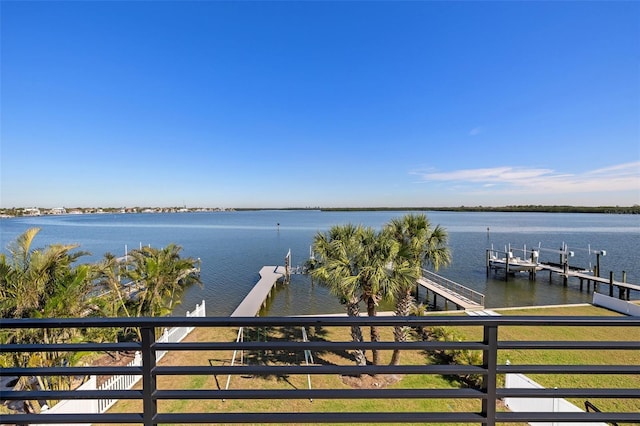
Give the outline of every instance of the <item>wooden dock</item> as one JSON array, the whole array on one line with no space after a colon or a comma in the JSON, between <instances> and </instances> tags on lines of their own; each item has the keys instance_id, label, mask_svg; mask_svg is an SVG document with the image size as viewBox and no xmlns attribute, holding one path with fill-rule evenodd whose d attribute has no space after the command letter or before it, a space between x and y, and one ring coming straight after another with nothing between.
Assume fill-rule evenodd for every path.
<instances>
[{"instance_id":1,"label":"wooden dock","mask_svg":"<svg viewBox=\"0 0 640 426\"><path fill-rule=\"evenodd\" d=\"M231 315L231 317L252 317L257 316L261 308L271 292L277 281L285 276L286 268L283 266L265 266L259 271L260 279Z\"/></svg>"},{"instance_id":2,"label":"wooden dock","mask_svg":"<svg viewBox=\"0 0 640 426\"><path fill-rule=\"evenodd\" d=\"M625 273L622 274L622 281L614 281L614 273L610 272L609 278L600 277L596 271L600 270L599 258L607 253L603 250L593 250L589 247L589 252L597 255L597 265L593 271L578 267L569 264L569 258L573 256L573 252L569 250L567 245L563 243L563 247L559 250L538 247L527 250L526 246L522 249L512 248L510 244L505 252L497 250L492 247L486 250L486 266L488 278L490 270L499 271L504 271L505 280L517 272L528 272L530 280L535 280L537 272L548 271L550 282L554 273L563 278L563 284L567 287L569 278L574 277L580 279L580 290L583 290L585 280L589 291L592 281L594 285L593 292L597 291L600 284L609 285L609 296L614 297L614 287L618 287L618 298L629 301L631 290L640 292L640 285L627 283ZM548 262L542 262L539 258L541 251L560 255L560 263ZM514 256L513 251L523 252L523 258Z\"/></svg>"},{"instance_id":3,"label":"wooden dock","mask_svg":"<svg viewBox=\"0 0 640 426\"><path fill-rule=\"evenodd\" d=\"M464 286L427 270L422 270L423 276L417 281L420 286L433 293L434 297L434 306L435 304L437 295L445 299L445 310L449 301L456 305L457 309L472 310L480 310L484 309L484 295Z\"/></svg>"},{"instance_id":4,"label":"wooden dock","mask_svg":"<svg viewBox=\"0 0 640 426\"><path fill-rule=\"evenodd\" d=\"M630 296L630 291L633 290L640 292L640 285L634 284L614 280L613 272L610 272L609 278L599 277L592 274L583 272L578 270L573 270L569 268L561 267L544 263L540 264L541 270L548 271L550 274L555 273L563 277L565 281L565 286L568 278L573 277L580 279L580 288L582 291L585 280L587 284L589 290L590 283L594 282L594 291L597 291L599 284L609 285L609 296L614 297L614 287L617 287L619 292L618 297L621 299L629 300Z\"/></svg>"}]
</instances>

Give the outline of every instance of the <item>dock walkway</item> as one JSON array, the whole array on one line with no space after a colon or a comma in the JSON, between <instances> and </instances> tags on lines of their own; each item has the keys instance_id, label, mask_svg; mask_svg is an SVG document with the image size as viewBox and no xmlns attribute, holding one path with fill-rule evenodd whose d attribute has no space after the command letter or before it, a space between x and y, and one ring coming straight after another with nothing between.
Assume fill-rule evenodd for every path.
<instances>
[{"instance_id":1,"label":"dock walkway","mask_svg":"<svg viewBox=\"0 0 640 426\"><path fill-rule=\"evenodd\" d=\"M613 290L613 286L615 286L622 290L626 291L627 293L631 290L640 291L640 285L617 281L610 278L600 277L587 273L570 269L567 271L560 267L545 263L540 263L541 269L549 272L558 274L566 278L573 277L578 278L581 282L584 280L600 284L611 285L611 293Z\"/></svg>"},{"instance_id":2,"label":"dock walkway","mask_svg":"<svg viewBox=\"0 0 640 426\"><path fill-rule=\"evenodd\" d=\"M457 306L465 310L482 310L484 307L484 295L455 282L447 279L427 270L423 270L423 276L417 281L419 285L434 293L434 295L438 295L451 302Z\"/></svg>"},{"instance_id":3,"label":"dock walkway","mask_svg":"<svg viewBox=\"0 0 640 426\"><path fill-rule=\"evenodd\" d=\"M610 279L603 277L598 277L591 274L578 271L570 270L568 273L569 276L592 281L605 284L610 284ZM562 268L543 263L539 265L543 268L541 269L560 274L564 274L564 270ZM633 284L614 280L613 285L628 288L635 290L640 291L640 285Z\"/></svg>"},{"instance_id":4,"label":"dock walkway","mask_svg":"<svg viewBox=\"0 0 640 426\"><path fill-rule=\"evenodd\" d=\"M510 274L518 272L529 272L529 280L536 280L537 272L549 272L550 282L554 273L562 277L564 285L567 286L569 278L578 278L580 282L580 290L582 290L585 280L587 285L587 291L591 290L589 285L594 282L594 292L597 292L599 284L609 285L609 296L613 296L614 287L618 287L619 299L629 300L631 291L640 292L640 284L626 283L626 272L622 272L622 281L615 280L612 271L608 278L595 275L600 269L599 258L607 253L603 250L592 250L589 245L589 254L595 253L597 257L597 266L593 269L569 265L569 258L573 256L573 251L569 250L567 245L563 243L562 248L558 250L539 247L527 250L526 246L522 249L515 249L510 245L503 251L496 250L492 247L486 250L486 268L488 277L491 269L496 271L501 270L505 271L504 277L506 282ZM542 251L560 255L560 262L540 261L540 255ZM514 257L514 252L522 252L522 257Z\"/></svg>"},{"instance_id":5,"label":"dock walkway","mask_svg":"<svg viewBox=\"0 0 640 426\"><path fill-rule=\"evenodd\" d=\"M260 279L231 315L231 317L253 317L258 315L260 309L266 300L275 284L279 279L285 276L285 266L265 266L259 271Z\"/></svg>"}]
</instances>

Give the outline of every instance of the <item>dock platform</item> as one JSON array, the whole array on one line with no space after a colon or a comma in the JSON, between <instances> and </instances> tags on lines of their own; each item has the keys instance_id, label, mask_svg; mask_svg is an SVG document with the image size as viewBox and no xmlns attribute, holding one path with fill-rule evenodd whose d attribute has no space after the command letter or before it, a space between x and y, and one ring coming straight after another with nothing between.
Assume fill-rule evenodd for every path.
<instances>
[{"instance_id":1,"label":"dock platform","mask_svg":"<svg viewBox=\"0 0 640 426\"><path fill-rule=\"evenodd\" d=\"M484 295L471 289L447 279L427 270L422 270L423 276L418 279L418 284L434 294L434 305L436 296L440 296L445 299L445 303L450 302L454 303L456 306L465 310L480 310L484 309Z\"/></svg>"},{"instance_id":2,"label":"dock platform","mask_svg":"<svg viewBox=\"0 0 640 426\"><path fill-rule=\"evenodd\" d=\"M231 317L252 317L257 316L261 308L278 280L285 276L286 268L283 266L265 266L259 271L260 279L252 289L242 301L231 315Z\"/></svg>"},{"instance_id":3,"label":"dock platform","mask_svg":"<svg viewBox=\"0 0 640 426\"><path fill-rule=\"evenodd\" d=\"M563 278L563 285L567 286L569 278L577 278L580 282L580 288L582 292L585 280L587 284L587 292L592 282L594 284L593 291L597 293L599 284L609 285L609 296L614 297L614 287L618 288L618 297L623 300L630 300L630 291L640 292L640 285L626 282L626 272L622 272L622 281L614 280L614 273L610 272L609 278L599 277L600 265L600 257L607 253L603 250L592 250L589 245L588 252L596 255L597 267L582 268L569 264L569 258L574 256L574 252L570 250L564 242L560 250L538 247L527 250L526 246L522 249L512 248L510 243L503 251L496 250L492 247L486 250L486 268L488 277L491 270L504 272L505 282L509 276L519 272L528 272L530 280L534 281L538 272L548 272L550 282L554 273ZM548 261L544 262L539 259L542 251L561 256L559 263ZM523 257L516 257L513 251L522 252Z\"/></svg>"},{"instance_id":4,"label":"dock platform","mask_svg":"<svg viewBox=\"0 0 640 426\"><path fill-rule=\"evenodd\" d=\"M567 279L570 277L574 277L579 279L581 284L581 290L583 281L592 282L596 285L599 284L610 285L610 296L613 296L613 287L618 287L620 295L629 300L629 296L630 290L634 290L640 292L640 285L624 282L614 280L611 274L609 278L599 277L589 273L585 273L578 270L566 269L550 264L542 263L540 265L543 271L549 271L550 274L555 273Z\"/></svg>"}]
</instances>

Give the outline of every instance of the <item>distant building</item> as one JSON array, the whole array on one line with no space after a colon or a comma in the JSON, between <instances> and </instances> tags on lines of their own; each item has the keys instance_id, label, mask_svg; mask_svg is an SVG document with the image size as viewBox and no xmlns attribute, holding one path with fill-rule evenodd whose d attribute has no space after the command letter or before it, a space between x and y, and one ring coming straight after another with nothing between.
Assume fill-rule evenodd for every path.
<instances>
[{"instance_id":1,"label":"distant building","mask_svg":"<svg viewBox=\"0 0 640 426\"><path fill-rule=\"evenodd\" d=\"M52 208L49 212L49 214L56 215L66 214L67 212L65 208L63 207L59 207L57 208Z\"/></svg>"},{"instance_id":2,"label":"distant building","mask_svg":"<svg viewBox=\"0 0 640 426\"><path fill-rule=\"evenodd\" d=\"M41 212L39 208L26 208L23 210L23 214L26 216L40 216L41 214Z\"/></svg>"}]
</instances>

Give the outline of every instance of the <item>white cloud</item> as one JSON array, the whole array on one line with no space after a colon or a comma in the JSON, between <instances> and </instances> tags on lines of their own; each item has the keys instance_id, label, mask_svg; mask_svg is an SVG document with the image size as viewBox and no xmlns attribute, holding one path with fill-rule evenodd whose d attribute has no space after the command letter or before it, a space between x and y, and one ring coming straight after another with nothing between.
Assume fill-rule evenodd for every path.
<instances>
[{"instance_id":1,"label":"white cloud","mask_svg":"<svg viewBox=\"0 0 640 426\"><path fill-rule=\"evenodd\" d=\"M475 127L469 131L469 136L475 136L483 132L483 128L481 127Z\"/></svg>"},{"instance_id":2,"label":"white cloud","mask_svg":"<svg viewBox=\"0 0 640 426\"><path fill-rule=\"evenodd\" d=\"M631 174L636 176L640 175L640 162L631 162L599 169L594 170L587 173L588 174L622 174L627 175Z\"/></svg>"},{"instance_id":3,"label":"white cloud","mask_svg":"<svg viewBox=\"0 0 640 426\"><path fill-rule=\"evenodd\" d=\"M459 186L463 185L468 192L477 192L500 191L500 195L517 194L545 194L543 195L636 191L640 196L640 162L631 162L576 174L562 173L552 169L507 166L490 168L466 169L443 172L431 171L420 171L411 173L420 176L420 182L437 182Z\"/></svg>"}]
</instances>

